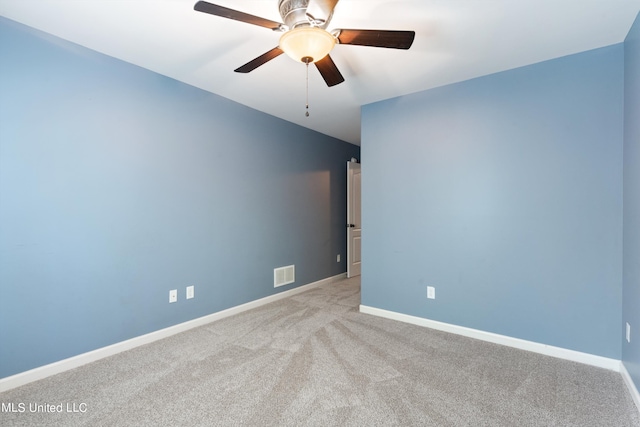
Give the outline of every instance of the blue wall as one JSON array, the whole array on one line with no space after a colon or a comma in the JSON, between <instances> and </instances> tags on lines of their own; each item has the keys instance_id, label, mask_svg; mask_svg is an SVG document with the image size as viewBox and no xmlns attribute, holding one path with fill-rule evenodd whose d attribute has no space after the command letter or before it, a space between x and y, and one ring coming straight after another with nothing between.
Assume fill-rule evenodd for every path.
<instances>
[{"instance_id":1,"label":"blue wall","mask_svg":"<svg viewBox=\"0 0 640 427\"><path fill-rule=\"evenodd\" d=\"M623 323L628 321L631 326L632 338L631 344L623 340L622 355L623 361L637 388L640 389L640 119L640 14L625 41L625 116L624 139L624 251L623 284Z\"/></svg>"},{"instance_id":2,"label":"blue wall","mask_svg":"<svg viewBox=\"0 0 640 427\"><path fill-rule=\"evenodd\" d=\"M362 305L370 306L612 358L621 358L622 248L623 48L620 44L368 105L363 107L362 146L363 193ZM436 300L426 299L426 285L436 286Z\"/></svg>"},{"instance_id":3,"label":"blue wall","mask_svg":"<svg viewBox=\"0 0 640 427\"><path fill-rule=\"evenodd\" d=\"M346 259L346 160L359 156L359 147L316 133L173 80L49 36L0 17L0 377L7 376L344 272L347 266L335 262L337 253ZM296 284L273 289L273 268L296 264ZM187 285L195 285L195 299L186 301L183 294ZM178 289L179 302L168 304L169 289Z\"/></svg>"}]
</instances>

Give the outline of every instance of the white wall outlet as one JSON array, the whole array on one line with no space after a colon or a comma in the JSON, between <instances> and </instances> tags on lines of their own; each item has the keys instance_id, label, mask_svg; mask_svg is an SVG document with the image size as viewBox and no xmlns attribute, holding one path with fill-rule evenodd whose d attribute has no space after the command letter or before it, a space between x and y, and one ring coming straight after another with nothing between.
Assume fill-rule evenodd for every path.
<instances>
[{"instance_id":1,"label":"white wall outlet","mask_svg":"<svg viewBox=\"0 0 640 427\"><path fill-rule=\"evenodd\" d=\"M427 298L431 299L435 299L435 287L431 286L428 286L427 289Z\"/></svg>"},{"instance_id":2,"label":"white wall outlet","mask_svg":"<svg viewBox=\"0 0 640 427\"><path fill-rule=\"evenodd\" d=\"M626 339L630 344L631 339L631 335L630 337L631 332L631 328L629 323L627 321L626 326Z\"/></svg>"},{"instance_id":3,"label":"white wall outlet","mask_svg":"<svg viewBox=\"0 0 640 427\"><path fill-rule=\"evenodd\" d=\"M193 285L191 286L186 287L186 299L190 299L194 298L194 287Z\"/></svg>"},{"instance_id":4,"label":"white wall outlet","mask_svg":"<svg viewBox=\"0 0 640 427\"><path fill-rule=\"evenodd\" d=\"M341 260L341 256L342 255L338 254L336 259L337 260L335 261L339 263Z\"/></svg>"},{"instance_id":5,"label":"white wall outlet","mask_svg":"<svg viewBox=\"0 0 640 427\"><path fill-rule=\"evenodd\" d=\"M176 302L177 300L177 289L175 290L170 290L169 298L169 302L172 303Z\"/></svg>"}]
</instances>

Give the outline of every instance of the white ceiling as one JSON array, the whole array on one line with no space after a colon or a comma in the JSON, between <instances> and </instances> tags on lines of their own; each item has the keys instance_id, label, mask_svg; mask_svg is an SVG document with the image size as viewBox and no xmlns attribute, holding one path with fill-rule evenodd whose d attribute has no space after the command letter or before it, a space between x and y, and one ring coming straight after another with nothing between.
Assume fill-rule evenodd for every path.
<instances>
[{"instance_id":1,"label":"white ceiling","mask_svg":"<svg viewBox=\"0 0 640 427\"><path fill-rule=\"evenodd\" d=\"M232 70L278 45L279 34L264 28L194 11L195 0L0 0L0 15L97 51L170 77L278 117L355 144L360 144L360 107L369 103L579 52L622 42L640 10L640 0L340 0L329 28L415 30L415 42L409 51L358 46L338 45L331 54L346 81L332 88L327 87L315 67L309 69L309 89L310 117L305 117L305 66L282 55L248 74L237 74ZM210 0L216 4L280 22L276 0Z\"/></svg>"}]
</instances>

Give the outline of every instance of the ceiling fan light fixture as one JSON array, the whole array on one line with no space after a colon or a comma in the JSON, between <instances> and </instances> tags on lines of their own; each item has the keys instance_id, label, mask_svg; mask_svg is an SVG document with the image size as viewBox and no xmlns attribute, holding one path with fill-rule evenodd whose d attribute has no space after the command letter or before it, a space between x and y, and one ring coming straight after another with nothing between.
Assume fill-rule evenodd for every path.
<instances>
[{"instance_id":1,"label":"ceiling fan light fixture","mask_svg":"<svg viewBox=\"0 0 640 427\"><path fill-rule=\"evenodd\" d=\"M323 29L315 27L298 27L284 33L280 38L279 47L289 56L296 61L306 63L307 61L311 62L316 62L322 59L332 50L336 43L335 37Z\"/></svg>"}]
</instances>

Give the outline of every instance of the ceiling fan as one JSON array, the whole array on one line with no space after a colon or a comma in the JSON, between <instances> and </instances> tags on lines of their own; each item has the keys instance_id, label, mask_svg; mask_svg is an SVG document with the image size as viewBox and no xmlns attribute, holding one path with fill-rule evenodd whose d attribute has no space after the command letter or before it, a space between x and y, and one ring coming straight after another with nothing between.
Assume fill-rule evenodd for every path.
<instances>
[{"instance_id":1,"label":"ceiling fan","mask_svg":"<svg viewBox=\"0 0 640 427\"><path fill-rule=\"evenodd\" d=\"M400 49L410 49L415 36L415 31L343 29L326 30L331 20L335 7L339 0L279 0L278 7L284 24L200 0L194 5L194 10L263 27L283 33L278 46L261 55L233 71L241 73L248 73L286 52L293 60L308 64L313 62L329 87L345 82L344 78L331 58L329 54L336 44L343 44Z\"/></svg>"}]
</instances>

